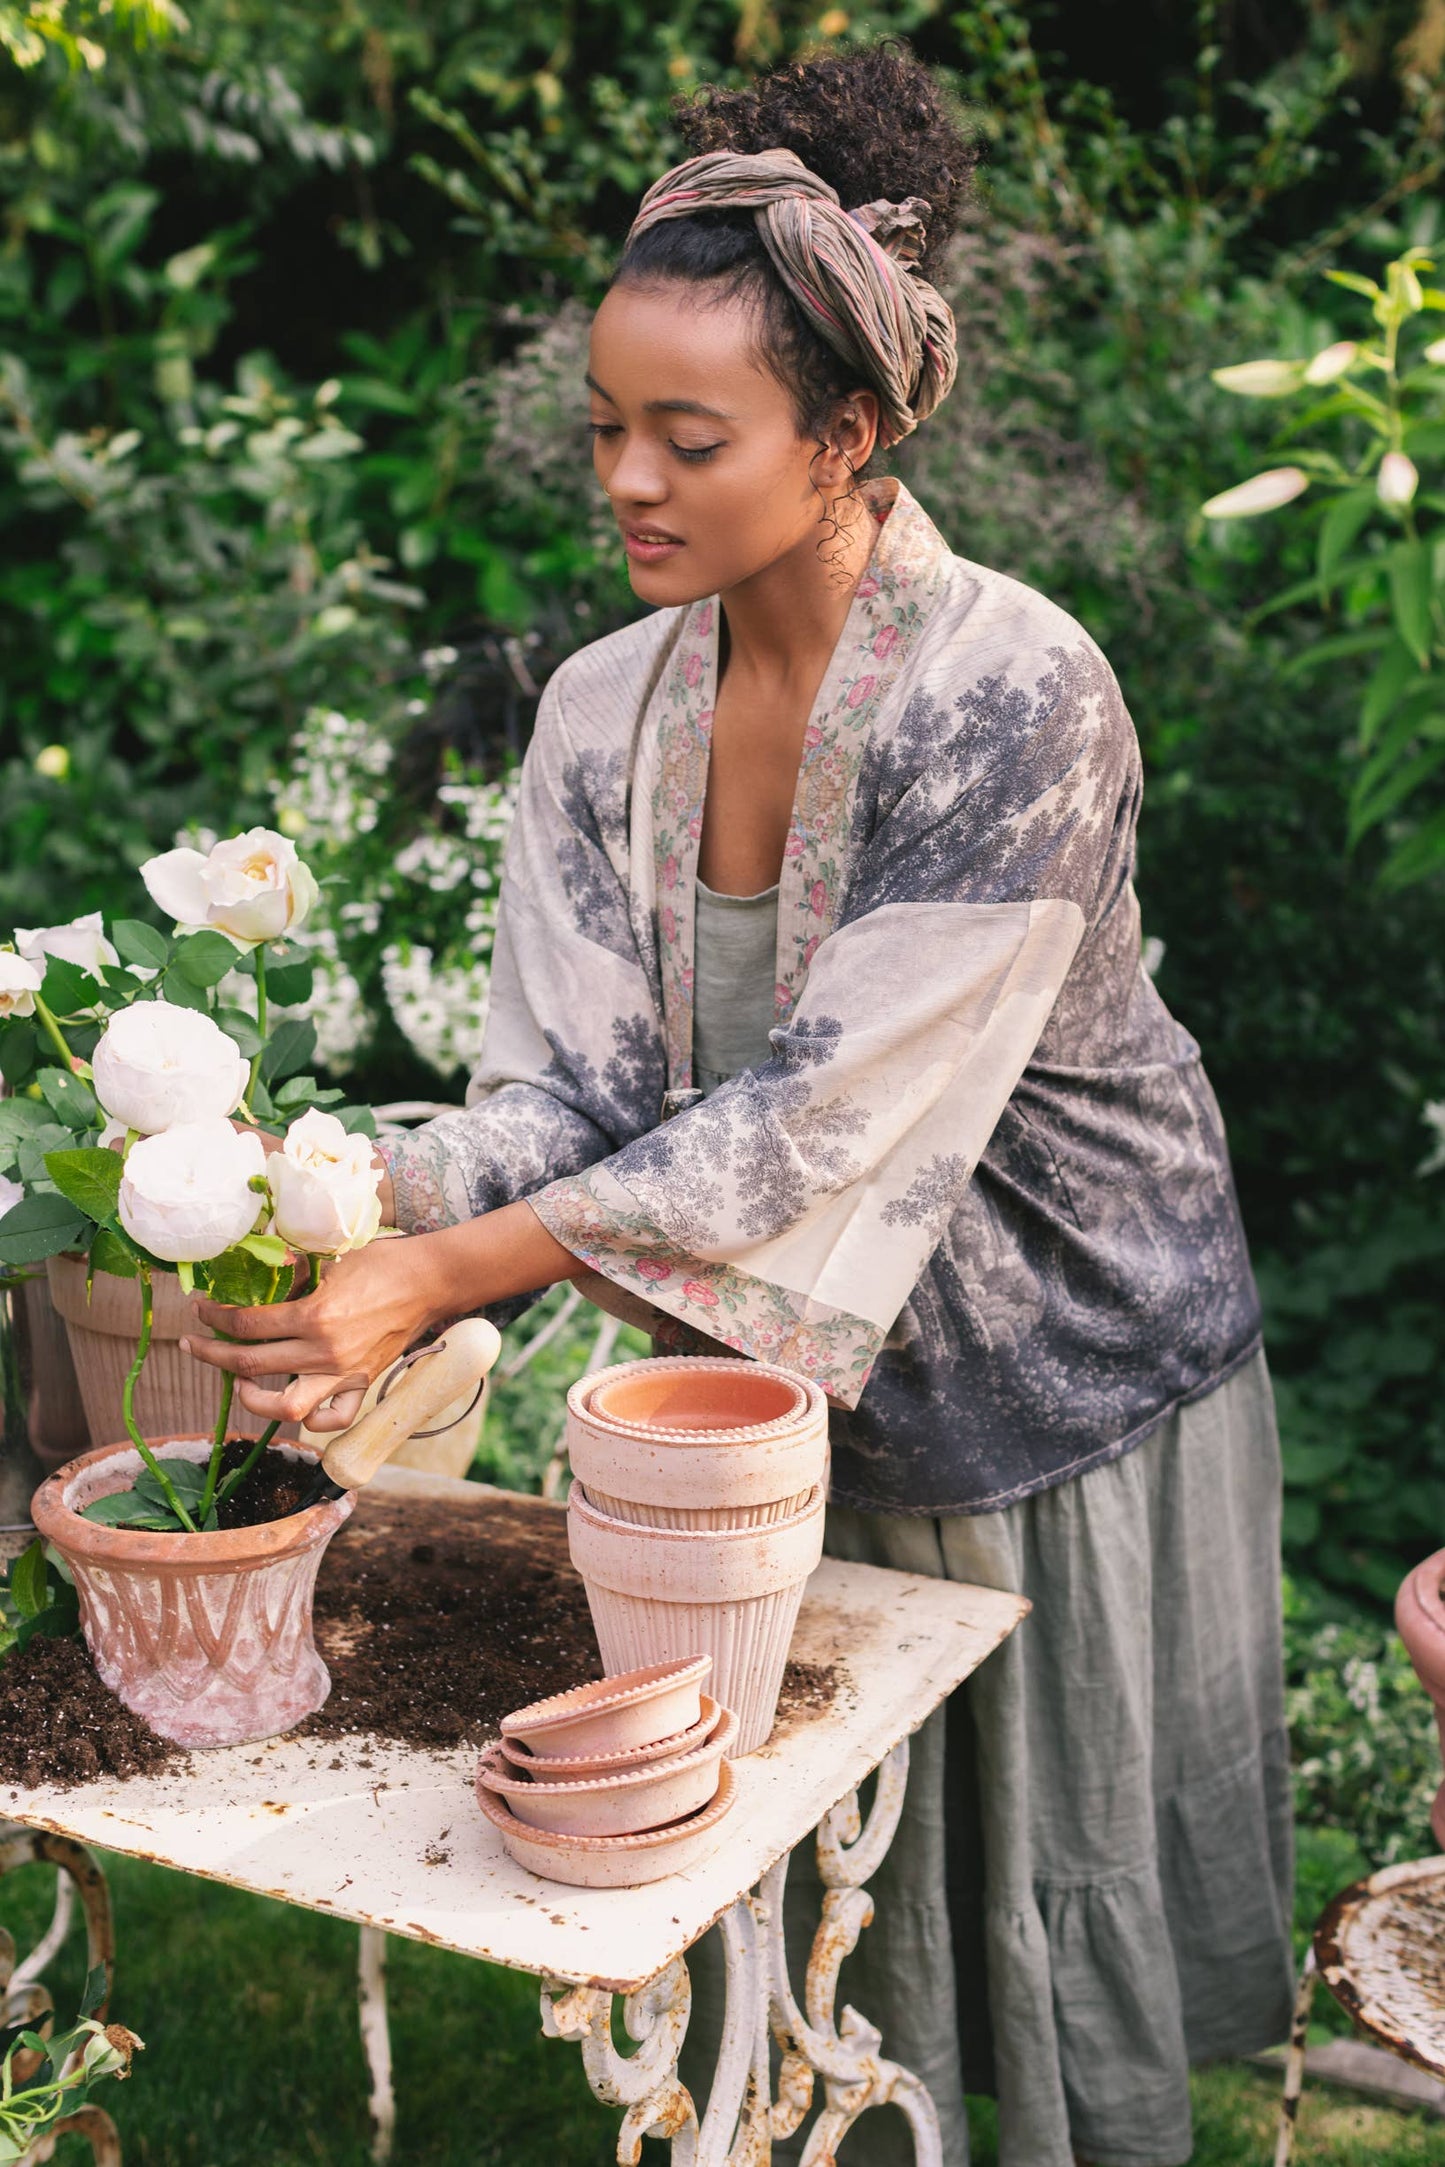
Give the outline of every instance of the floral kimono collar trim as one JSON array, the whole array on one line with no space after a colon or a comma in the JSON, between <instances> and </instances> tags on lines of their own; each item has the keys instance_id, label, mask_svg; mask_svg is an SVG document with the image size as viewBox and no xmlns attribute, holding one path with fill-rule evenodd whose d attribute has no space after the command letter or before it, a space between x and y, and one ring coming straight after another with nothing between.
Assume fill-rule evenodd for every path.
<instances>
[{"instance_id":1,"label":"floral kimono collar trim","mask_svg":"<svg viewBox=\"0 0 1445 2167\"><path fill-rule=\"evenodd\" d=\"M892 478L865 484L862 492L879 528L872 555L858 586L807 726L781 875L774 1001L775 1023L785 1024L793 1012L817 948L836 925L848 869L847 844L858 771L875 724L885 710L946 574L950 554L938 530L906 488ZM669 1112L692 1095L692 1046L695 963L695 887L717 685L721 606L715 595L688 607L644 725L642 742L652 741L651 838L669 1087Z\"/></svg>"}]
</instances>

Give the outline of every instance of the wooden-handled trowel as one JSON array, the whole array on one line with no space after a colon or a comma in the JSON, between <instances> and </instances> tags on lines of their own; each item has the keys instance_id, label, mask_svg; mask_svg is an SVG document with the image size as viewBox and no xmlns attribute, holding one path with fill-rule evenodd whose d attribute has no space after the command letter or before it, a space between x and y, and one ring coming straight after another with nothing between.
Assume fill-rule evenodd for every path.
<instances>
[{"instance_id":1,"label":"wooden-handled trowel","mask_svg":"<svg viewBox=\"0 0 1445 2167\"><path fill-rule=\"evenodd\" d=\"M383 1386L375 1404L328 1444L299 1510L367 1485L386 1461L401 1445L475 1388L478 1394L500 1351L500 1337L494 1326L484 1318L470 1317L449 1326L441 1338L402 1357Z\"/></svg>"}]
</instances>

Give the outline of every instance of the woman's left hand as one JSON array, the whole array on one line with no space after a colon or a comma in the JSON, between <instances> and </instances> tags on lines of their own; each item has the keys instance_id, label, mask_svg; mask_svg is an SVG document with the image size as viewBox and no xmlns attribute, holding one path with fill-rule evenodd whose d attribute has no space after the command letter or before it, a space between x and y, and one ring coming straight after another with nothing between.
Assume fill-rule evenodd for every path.
<instances>
[{"instance_id":1,"label":"woman's left hand","mask_svg":"<svg viewBox=\"0 0 1445 2167\"><path fill-rule=\"evenodd\" d=\"M382 1240L326 1264L319 1288L303 1297L270 1306L238 1308L203 1299L193 1305L197 1322L227 1335L226 1341L196 1335L181 1341L182 1348L197 1359L239 1377L241 1405L264 1420L303 1421L316 1432L344 1429L356 1419L367 1385L446 1313L438 1309L431 1252L437 1237L420 1235ZM295 1380L281 1388L266 1388L253 1380L292 1371Z\"/></svg>"}]
</instances>

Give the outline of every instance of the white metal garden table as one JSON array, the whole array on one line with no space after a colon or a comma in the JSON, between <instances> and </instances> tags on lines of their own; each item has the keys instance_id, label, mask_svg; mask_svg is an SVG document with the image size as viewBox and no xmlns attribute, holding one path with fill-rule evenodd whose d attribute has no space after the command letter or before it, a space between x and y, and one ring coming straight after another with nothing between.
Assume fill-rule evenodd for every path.
<instances>
[{"instance_id":1,"label":"white metal garden table","mask_svg":"<svg viewBox=\"0 0 1445 2167\"><path fill-rule=\"evenodd\" d=\"M867 2109L892 2101L910 2121L919 2167L941 2167L936 2114L921 2082L885 2058L879 2032L854 2010L834 2011L839 1969L873 1914L866 1884L888 1850L902 1807L910 1735L1019 1623L1028 1604L996 1591L825 1559L808 1587L793 1648L799 1660L837 1668L840 1684L831 1708L784 1722L766 1748L736 1765L738 1799L714 1856L684 1873L636 1890L581 1890L537 1879L510 1861L471 1797L476 1750L431 1752L376 1739L337 1743L300 1738L194 1755L180 1772L65 1790L0 1790L0 1816L79 1844L103 1847L355 1921L363 1928L359 1988L379 2158L389 2151L393 2121L384 1978L385 1935L407 1936L540 1976L544 2030L580 2044L592 2090L623 2113L618 2160L637 2162L644 2133L671 2140L674 2167L764 2167L774 2139L800 2128L820 2077L825 2101L808 2137L806 2162L829 2160L844 2131ZM726 2019L709 2100L696 2107L677 2074L691 1996L685 1954L713 1923L721 1924L727 1967ZM787 1853L815 1829L824 1896L802 2003L790 1984L781 1928ZM481 1485L388 1469L378 1483L483 1514L495 1493ZM635 2051L618 2053L610 2024L617 1994ZM876 1769L879 1778L866 1824L859 1815L857 1789ZM782 2050L776 2089L770 2073L770 2035Z\"/></svg>"}]
</instances>

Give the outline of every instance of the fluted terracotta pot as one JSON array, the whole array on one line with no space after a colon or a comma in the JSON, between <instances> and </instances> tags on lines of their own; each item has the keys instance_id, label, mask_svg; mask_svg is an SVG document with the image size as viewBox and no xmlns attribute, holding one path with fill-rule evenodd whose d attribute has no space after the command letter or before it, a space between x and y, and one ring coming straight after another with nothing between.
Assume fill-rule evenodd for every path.
<instances>
[{"instance_id":1,"label":"fluted terracotta pot","mask_svg":"<svg viewBox=\"0 0 1445 2167\"><path fill-rule=\"evenodd\" d=\"M1445 1548L1424 1559L1405 1579L1398 1590L1395 1607L1396 1624L1416 1672L1434 1705L1443 1758L1445 1754L1445 1602L1442 1598L1442 1583L1445 1579ZM1437 1843L1445 1850L1445 1784L1441 1785L1432 1810L1431 1824Z\"/></svg>"},{"instance_id":2,"label":"fluted terracotta pot","mask_svg":"<svg viewBox=\"0 0 1445 2167\"><path fill-rule=\"evenodd\" d=\"M162 1736L189 1747L238 1745L287 1731L325 1703L331 1677L313 1642L311 1602L325 1546L354 1509L354 1493L264 1525L199 1534L146 1532L97 1525L80 1516L93 1499L130 1486L143 1465L133 1446L111 1444L85 1454L51 1476L36 1493L32 1509L36 1528L64 1558L78 1586L83 1632L98 1674L117 1696ZM157 1457L203 1460L210 1440L194 1434L155 1440ZM289 1458L310 1458L290 1446L276 1445Z\"/></svg>"},{"instance_id":3,"label":"fluted terracotta pot","mask_svg":"<svg viewBox=\"0 0 1445 2167\"><path fill-rule=\"evenodd\" d=\"M121 1391L135 1354L142 1314L140 1282L96 1272L87 1298L87 1259L63 1254L47 1260L47 1274L52 1302L64 1319L92 1446L100 1447L122 1434ZM135 1412L141 1435L167 1437L212 1431L220 1408L221 1373L181 1352L177 1341L195 1330L187 1298L174 1274L157 1272L152 1279L153 1319L151 1347L136 1391ZM232 1434L257 1437L266 1426L265 1418L248 1414L235 1395L229 1428ZM282 1428L282 1437L295 1437L293 1425Z\"/></svg>"},{"instance_id":4,"label":"fluted terracotta pot","mask_svg":"<svg viewBox=\"0 0 1445 2167\"><path fill-rule=\"evenodd\" d=\"M39 1276L25 1280L12 1296L30 1445L37 1459L47 1471L63 1464L88 1447L89 1433L64 1320L53 1305L47 1281Z\"/></svg>"}]
</instances>

